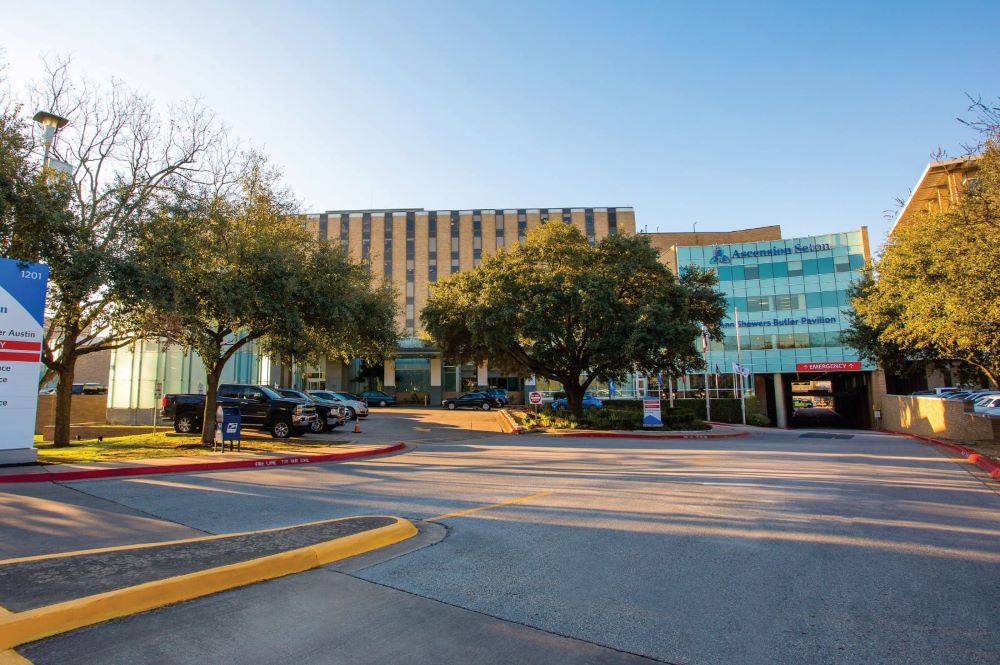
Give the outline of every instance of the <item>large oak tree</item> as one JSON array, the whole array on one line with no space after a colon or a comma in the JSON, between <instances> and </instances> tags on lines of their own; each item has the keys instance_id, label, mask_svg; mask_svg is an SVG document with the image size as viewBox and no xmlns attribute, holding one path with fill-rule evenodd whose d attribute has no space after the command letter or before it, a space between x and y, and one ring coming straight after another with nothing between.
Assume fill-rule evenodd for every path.
<instances>
[{"instance_id":1,"label":"large oak tree","mask_svg":"<svg viewBox=\"0 0 1000 665\"><path fill-rule=\"evenodd\" d=\"M680 372L703 367L697 341L704 323L713 339L720 339L725 298L715 289L715 274L692 269L684 272L679 279L659 261L659 254L646 237L613 234L592 245L576 227L551 221L529 232L523 245L513 246L484 259L475 270L458 273L437 284L422 314L423 326L448 359L463 362L482 362L523 375L534 374L561 382L566 392L570 412L582 416L582 396L595 379L622 379L627 373Z\"/></svg>"},{"instance_id":2,"label":"large oak tree","mask_svg":"<svg viewBox=\"0 0 1000 665\"><path fill-rule=\"evenodd\" d=\"M394 295L388 286L376 284L366 267L350 260L344 248L316 240L303 229L292 196L280 186L280 175L258 154L248 154L238 168L236 177L218 179L231 185L184 187L161 199L139 240L139 260L132 283L130 314L135 328L148 330L198 353L207 373L203 441L213 441L217 389L223 369L236 352L254 341L262 352L309 362L322 355L378 361L394 352L396 340Z\"/></svg>"},{"instance_id":3,"label":"large oak tree","mask_svg":"<svg viewBox=\"0 0 1000 665\"><path fill-rule=\"evenodd\" d=\"M894 230L873 268L873 276L860 285L851 301L858 318L848 337L855 346L872 349L875 354L886 350L913 358L958 359L983 374L996 387L1000 378L1000 253L1000 118L986 116L977 173L966 184L958 203L945 211L925 211L909 218Z\"/></svg>"}]
</instances>

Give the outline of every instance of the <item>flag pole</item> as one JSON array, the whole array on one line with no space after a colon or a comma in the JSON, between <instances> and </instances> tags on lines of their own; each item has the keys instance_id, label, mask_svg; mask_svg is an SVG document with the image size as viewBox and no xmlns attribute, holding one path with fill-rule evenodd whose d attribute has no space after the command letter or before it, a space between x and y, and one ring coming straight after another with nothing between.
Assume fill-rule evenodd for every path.
<instances>
[{"instance_id":1,"label":"flag pole","mask_svg":"<svg viewBox=\"0 0 1000 665\"><path fill-rule=\"evenodd\" d=\"M737 348L739 371L740 399L741 403L742 424L746 425L745 390L745 385L742 361L740 335L739 326L738 307L734 307Z\"/></svg>"}]
</instances>

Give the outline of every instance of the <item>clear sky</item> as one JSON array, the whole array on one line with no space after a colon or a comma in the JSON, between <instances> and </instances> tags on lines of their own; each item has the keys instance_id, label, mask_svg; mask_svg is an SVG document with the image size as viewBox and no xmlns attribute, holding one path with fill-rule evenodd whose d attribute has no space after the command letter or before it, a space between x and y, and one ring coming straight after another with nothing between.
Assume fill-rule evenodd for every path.
<instances>
[{"instance_id":1,"label":"clear sky","mask_svg":"<svg viewBox=\"0 0 1000 665\"><path fill-rule=\"evenodd\" d=\"M165 103L200 96L240 136L266 149L309 211L374 207L469 208L635 206L638 227L659 230L722 230L780 223L786 237L869 227L875 251L889 226L883 214L913 186L938 145L956 153L973 135L954 119L966 112L965 94L1000 97L1000 2L836 2L740 3L454 1L408 2L51 2L8 2L0 11L0 39L15 88L40 74L42 54L72 54L77 71L97 80L116 76Z\"/></svg>"}]
</instances>

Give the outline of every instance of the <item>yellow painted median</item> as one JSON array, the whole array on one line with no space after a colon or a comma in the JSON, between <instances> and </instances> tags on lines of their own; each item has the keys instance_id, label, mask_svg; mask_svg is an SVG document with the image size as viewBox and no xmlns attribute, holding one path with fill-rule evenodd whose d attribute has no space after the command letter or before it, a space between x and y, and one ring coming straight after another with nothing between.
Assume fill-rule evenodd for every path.
<instances>
[{"instance_id":1,"label":"yellow painted median","mask_svg":"<svg viewBox=\"0 0 1000 665\"><path fill-rule=\"evenodd\" d=\"M112 619L130 615L242 586L307 570L394 544L414 536L418 529L408 520L392 516L395 523L307 546L242 562L176 576L15 613L0 615L0 653L17 646L50 636ZM133 549L127 545L121 549Z\"/></svg>"}]
</instances>

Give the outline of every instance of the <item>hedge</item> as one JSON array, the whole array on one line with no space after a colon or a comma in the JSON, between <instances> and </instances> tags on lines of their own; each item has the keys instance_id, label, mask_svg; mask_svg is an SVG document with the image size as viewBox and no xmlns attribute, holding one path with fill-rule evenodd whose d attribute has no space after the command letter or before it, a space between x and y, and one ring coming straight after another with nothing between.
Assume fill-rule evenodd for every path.
<instances>
[{"instance_id":1,"label":"hedge","mask_svg":"<svg viewBox=\"0 0 1000 665\"><path fill-rule=\"evenodd\" d=\"M711 399L711 421L737 424L742 423L740 400L733 398ZM689 410L696 419L707 420L705 399L675 398L674 402L675 410L679 408ZM604 400L604 409L633 411L639 414L641 422L642 400ZM759 413L758 403L756 397L746 397L746 412L749 423L752 414ZM669 409L667 400L663 400L662 412L666 419Z\"/></svg>"}]
</instances>

